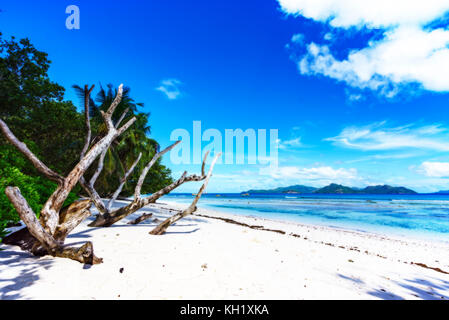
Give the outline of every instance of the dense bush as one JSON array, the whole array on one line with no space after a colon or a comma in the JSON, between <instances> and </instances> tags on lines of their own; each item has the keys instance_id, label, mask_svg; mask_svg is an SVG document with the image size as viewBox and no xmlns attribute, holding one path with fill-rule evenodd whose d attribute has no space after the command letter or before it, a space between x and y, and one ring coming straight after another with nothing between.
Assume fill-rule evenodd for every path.
<instances>
[{"instance_id":1,"label":"dense bush","mask_svg":"<svg viewBox=\"0 0 449 320\"><path fill-rule=\"evenodd\" d=\"M0 244L2 240L2 239L6 234L7 236L6 227L6 223L4 222L0 222Z\"/></svg>"},{"instance_id":2,"label":"dense bush","mask_svg":"<svg viewBox=\"0 0 449 320\"><path fill-rule=\"evenodd\" d=\"M19 140L24 142L32 152L50 168L63 175L67 174L79 160L79 155L84 144L85 128L83 112L78 112L72 101L64 101L65 88L50 80L48 73L50 62L47 54L36 49L28 39L17 40L13 37L9 40L4 39L0 31L0 117L9 127ZM123 189L122 195L131 195L140 172L159 148L157 142L150 138L149 114L138 112L138 108L142 108L144 104L135 102L131 97L129 88L125 88L122 100L115 113L116 118L126 109L130 110L123 123L135 116L137 120L126 133L114 142L105 159L105 168L97 182L96 186L102 196L108 195L116 189L120 182L120 178L141 152L143 158ZM0 240L7 224L19 222L19 217L4 193L7 186L18 186L32 209L38 215L44 203L56 188L56 184L41 176L31 164L0 134ZM91 98L91 121L93 141L98 141L104 134L104 124L100 112L108 109L117 92L111 84L106 88L100 87L96 99ZM172 182L171 173L159 160L151 170L142 187L142 192L147 193L153 192ZM81 190L78 184L67 199L65 206L77 198L76 193ZM90 177L97 167L95 163L86 173L85 177ZM80 86L74 86L78 93L84 93Z\"/></svg>"},{"instance_id":3,"label":"dense bush","mask_svg":"<svg viewBox=\"0 0 449 320\"><path fill-rule=\"evenodd\" d=\"M50 196L56 188L56 184L38 175L30 175L23 173L29 170L27 163L23 156L9 146L1 146L0 149L0 238L5 234L4 230L7 225L13 223L17 223L20 219L16 211L6 196L5 191L6 187L11 186L15 186L20 188L21 192L34 212L39 216L40 211L45 202ZM71 193L66 202L66 206L78 198L75 193Z\"/></svg>"}]
</instances>

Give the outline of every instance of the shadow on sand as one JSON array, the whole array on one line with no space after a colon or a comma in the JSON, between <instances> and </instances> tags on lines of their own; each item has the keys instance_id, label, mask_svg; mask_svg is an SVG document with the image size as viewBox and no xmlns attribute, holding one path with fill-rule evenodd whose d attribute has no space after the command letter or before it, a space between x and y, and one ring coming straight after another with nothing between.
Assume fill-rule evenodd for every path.
<instances>
[{"instance_id":1,"label":"shadow on sand","mask_svg":"<svg viewBox=\"0 0 449 320\"><path fill-rule=\"evenodd\" d=\"M141 228L148 228L148 232L149 232L160 223L170 216L163 211L161 215L161 210L148 210L143 211L137 211L139 213L128 216L118 223L108 227L89 227L81 231L71 233L67 239L74 238L89 238L91 237L90 233L96 230L102 229ZM186 234L193 233L200 230L199 225L205 223L211 223L207 220L196 216L189 216L191 217L186 217L174 224L170 226L166 234ZM144 213L152 213L153 217L136 225L132 224L126 224L130 221L134 220L138 216ZM191 230L179 231L175 230L180 227L197 227ZM87 219L92 221L96 218L92 216Z\"/></svg>"},{"instance_id":2,"label":"shadow on sand","mask_svg":"<svg viewBox=\"0 0 449 320\"><path fill-rule=\"evenodd\" d=\"M9 268L20 267L21 270L19 274L11 278L7 278L4 274L0 279L0 300L8 300L23 299L27 297L21 295L20 291L24 288L31 286L39 279L38 270L41 268L49 269L52 263L52 259L40 259L26 252L16 251L6 249L0 251L0 264Z\"/></svg>"},{"instance_id":3,"label":"shadow on sand","mask_svg":"<svg viewBox=\"0 0 449 320\"><path fill-rule=\"evenodd\" d=\"M427 300L449 300L449 281L434 278L430 280L428 279L422 279L417 278L413 279L404 279L400 281L391 281L394 285L400 288L406 289L407 294L401 296L382 288L370 289L367 293L372 296L378 298L385 300L404 300L408 299L412 296L418 299ZM359 279L338 274L340 278L362 285L366 284L361 280Z\"/></svg>"},{"instance_id":4,"label":"shadow on sand","mask_svg":"<svg viewBox=\"0 0 449 320\"><path fill-rule=\"evenodd\" d=\"M21 251L18 247L2 245L0 249L0 262L2 275L0 278L0 300L6 300L27 299L21 293L22 289L33 285L39 278L38 272L40 268L50 269L54 259L38 258L27 252ZM149 210L140 210L136 213L127 217L120 223L114 225L108 228L148 228L148 232L173 213L162 209L152 208ZM200 223L209 223L207 220L196 217L186 217L170 227L167 234L186 234L193 233L199 230ZM85 243L80 239L91 238L91 232L101 228L92 227L77 232L71 233L67 239L66 245L76 245ZM153 213L153 218L136 225L130 225L125 223L132 220L143 213ZM192 230L179 230L178 227L192 227ZM9 278L5 270L10 271L11 275ZM88 265L84 265L84 270L91 267ZM20 271L15 272L16 266ZM86 221L95 219L91 217Z\"/></svg>"},{"instance_id":5,"label":"shadow on sand","mask_svg":"<svg viewBox=\"0 0 449 320\"><path fill-rule=\"evenodd\" d=\"M409 294L419 299L428 300L449 300L449 282L445 280L439 279L432 279L432 281L425 279L420 279L416 278L414 279L406 279L399 282L395 282L395 284L407 290ZM369 294L382 299L406 299L404 298L391 293L383 289L376 289L369 292Z\"/></svg>"}]
</instances>

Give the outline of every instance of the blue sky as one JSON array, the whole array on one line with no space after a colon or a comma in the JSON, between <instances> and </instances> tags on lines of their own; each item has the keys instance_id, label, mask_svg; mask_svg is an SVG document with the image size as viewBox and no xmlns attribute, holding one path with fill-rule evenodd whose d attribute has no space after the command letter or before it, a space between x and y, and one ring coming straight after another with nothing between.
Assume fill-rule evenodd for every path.
<instances>
[{"instance_id":1,"label":"blue sky","mask_svg":"<svg viewBox=\"0 0 449 320\"><path fill-rule=\"evenodd\" d=\"M209 186L209 192L237 192L252 188L267 188L297 184L320 186L333 182L359 187L372 184L404 185L423 192L449 189L449 32L447 28L448 1L431 0L426 2L397 0L395 6L385 1L305 1L299 0L229 1L59 1L0 1L0 31L6 36L29 37L37 48L48 53L52 63L50 74L52 79L67 88L66 98L79 103L70 85L90 83L123 83L131 88L133 97L146 105L142 111L151 112L152 136L163 146L170 144L170 132L181 127L192 132L192 121L201 121L203 129L215 128L224 133L224 129L278 129L280 142L278 169L268 169L261 165L217 165L214 176ZM81 22L79 31L65 28L66 7L73 4L80 8ZM175 178L185 169L193 173L200 169L198 165L173 165L167 156L163 162L172 169ZM191 184L182 187L179 191L193 192L199 185Z\"/></svg>"}]
</instances>

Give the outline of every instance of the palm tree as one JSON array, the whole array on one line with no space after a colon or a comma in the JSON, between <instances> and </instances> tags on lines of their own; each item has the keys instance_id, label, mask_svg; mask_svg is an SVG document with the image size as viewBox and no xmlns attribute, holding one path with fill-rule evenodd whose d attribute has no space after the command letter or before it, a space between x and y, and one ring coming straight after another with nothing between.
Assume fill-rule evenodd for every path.
<instances>
[{"instance_id":1,"label":"palm tree","mask_svg":"<svg viewBox=\"0 0 449 320\"><path fill-rule=\"evenodd\" d=\"M150 113L144 113L138 112L138 108L144 107L144 103L138 103L130 97L130 88L126 86L123 90L123 97L114 114L113 122L117 121L122 113L128 109L127 115L123 120L124 123L132 117L136 117L137 121L121 136L111 145L105 157L103 172L97 180L97 188L100 194L107 195L115 190L119 183L120 178L135 161L140 153L142 153L142 157L132 176L128 180L123 189L124 194L132 194L133 189L132 185L137 181L139 173L152 157L155 153L159 151L160 146L155 140L148 137L151 132L151 128L148 124ZM105 88L100 85L100 89L95 99L90 98L89 109L94 135L92 143L101 138L107 131L102 119L100 111L106 110L112 102L117 92L117 88L110 84ZM162 171L162 180L167 183L167 169L159 163L154 170ZM84 101L84 90L81 86L75 85L73 87L80 98Z\"/></svg>"}]
</instances>

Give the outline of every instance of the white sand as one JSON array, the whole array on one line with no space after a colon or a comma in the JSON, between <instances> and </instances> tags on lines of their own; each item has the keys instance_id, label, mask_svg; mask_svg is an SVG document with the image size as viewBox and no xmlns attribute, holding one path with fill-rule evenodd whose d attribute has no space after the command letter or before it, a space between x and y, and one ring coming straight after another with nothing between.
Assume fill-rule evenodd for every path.
<instances>
[{"instance_id":1,"label":"white sand","mask_svg":"<svg viewBox=\"0 0 449 320\"><path fill-rule=\"evenodd\" d=\"M449 275L413 264L420 263L449 272L449 243L398 238L319 227L272 221L232 215L199 209L198 214L225 217L252 225L262 225L266 228L282 230L287 234L252 229L218 220L194 216L182 220L161 237L147 234L155 224L149 221L140 225L125 225L126 222L137 217L137 213L109 228L87 228L87 221L78 227L68 239L68 243L78 243L88 240L93 242L96 255L105 259L103 264L89 267L67 259L47 257L35 258L16 247L2 245L4 251L0 251L0 299L449 299ZM165 218L167 205L154 205L139 212L154 212L159 219ZM183 207L178 204L170 203L170 207ZM288 235L291 233L299 234L301 238Z\"/></svg>"}]
</instances>

